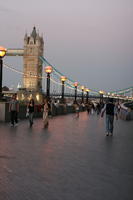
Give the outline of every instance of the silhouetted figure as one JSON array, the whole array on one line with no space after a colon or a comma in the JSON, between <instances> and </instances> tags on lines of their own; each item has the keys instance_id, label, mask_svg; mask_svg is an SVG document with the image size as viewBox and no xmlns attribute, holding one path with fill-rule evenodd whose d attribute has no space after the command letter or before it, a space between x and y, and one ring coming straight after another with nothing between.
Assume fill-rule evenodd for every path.
<instances>
[{"instance_id":1,"label":"silhouetted figure","mask_svg":"<svg viewBox=\"0 0 133 200\"><path fill-rule=\"evenodd\" d=\"M114 126L113 128L114 119L114 115L116 116L116 120L117 118L118 120L117 109L114 103L113 102L113 98L110 98L108 103L106 104L105 105L102 111L101 116L102 117L103 117L105 110L106 112L106 136L109 136L109 132L110 133L112 137L113 135L113 130Z\"/></svg>"},{"instance_id":2,"label":"silhouetted figure","mask_svg":"<svg viewBox=\"0 0 133 200\"><path fill-rule=\"evenodd\" d=\"M17 94L13 94L12 98L9 104L9 111L11 115L11 126L15 126L13 125L17 126L18 124L18 117L19 107L19 103L17 99Z\"/></svg>"},{"instance_id":3,"label":"silhouetted figure","mask_svg":"<svg viewBox=\"0 0 133 200\"><path fill-rule=\"evenodd\" d=\"M100 103L97 103L96 107L97 115L99 115L101 111L101 108Z\"/></svg>"},{"instance_id":4,"label":"silhouetted figure","mask_svg":"<svg viewBox=\"0 0 133 200\"><path fill-rule=\"evenodd\" d=\"M34 105L35 107L34 103L34 99L31 99L28 104L27 107L27 113L28 111L29 119L30 126L31 128L33 124L34 110Z\"/></svg>"},{"instance_id":5,"label":"silhouetted figure","mask_svg":"<svg viewBox=\"0 0 133 200\"><path fill-rule=\"evenodd\" d=\"M88 113L89 114L90 114L91 108L91 106L89 102L87 105L86 103L86 109Z\"/></svg>"},{"instance_id":6,"label":"silhouetted figure","mask_svg":"<svg viewBox=\"0 0 133 200\"><path fill-rule=\"evenodd\" d=\"M75 103L74 106L77 119L78 117L79 119L79 107L78 103Z\"/></svg>"}]
</instances>

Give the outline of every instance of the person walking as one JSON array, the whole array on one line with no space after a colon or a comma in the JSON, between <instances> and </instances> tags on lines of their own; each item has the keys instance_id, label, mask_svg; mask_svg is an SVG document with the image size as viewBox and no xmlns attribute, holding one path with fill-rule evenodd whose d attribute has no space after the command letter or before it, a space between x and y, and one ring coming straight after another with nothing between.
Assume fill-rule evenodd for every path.
<instances>
[{"instance_id":1,"label":"person walking","mask_svg":"<svg viewBox=\"0 0 133 200\"><path fill-rule=\"evenodd\" d=\"M48 120L48 111L49 113L48 100L46 99L44 99L43 106L43 120L44 128L48 128L49 123Z\"/></svg>"},{"instance_id":2,"label":"person walking","mask_svg":"<svg viewBox=\"0 0 133 200\"><path fill-rule=\"evenodd\" d=\"M27 110L29 117L30 128L31 126L32 128L33 122L34 112L35 102L34 104L34 99L31 99L28 104L27 106Z\"/></svg>"},{"instance_id":3,"label":"person walking","mask_svg":"<svg viewBox=\"0 0 133 200\"><path fill-rule=\"evenodd\" d=\"M79 110L80 112L79 104L76 102L74 105L76 116L76 118L79 118Z\"/></svg>"},{"instance_id":4,"label":"person walking","mask_svg":"<svg viewBox=\"0 0 133 200\"><path fill-rule=\"evenodd\" d=\"M101 111L101 107L99 101L96 106L97 115L99 115Z\"/></svg>"},{"instance_id":5,"label":"person walking","mask_svg":"<svg viewBox=\"0 0 133 200\"><path fill-rule=\"evenodd\" d=\"M11 101L9 103L9 109L11 120L11 126L17 126L18 124L18 117L19 107L19 103L17 99L17 94L13 94Z\"/></svg>"},{"instance_id":6,"label":"person walking","mask_svg":"<svg viewBox=\"0 0 133 200\"><path fill-rule=\"evenodd\" d=\"M48 116L51 117L52 117L52 103L50 99L48 102Z\"/></svg>"},{"instance_id":7,"label":"person walking","mask_svg":"<svg viewBox=\"0 0 133 200\"><path fill-rule=\"evenodd\" d=\"M87 105L86 103L86 109L88 113L89 115L91 110L91 105L89 101Z\"/></svg>"},{"instance_id":8,"label":"person walking","mask_svg":"<svg viewBox=\"0 0 133 200\"><path fill-rule=\"evenodd\" d=\"M113 98L110 98L108 103L106 104L105 105L101 113L101 117L105 116L104 115L105 110L106 112L106 136L109 136L109 133L112 137L113 136L114 122L114 114L116 117L116 121L118 118L117 109L114 103L113 102Z\"/></svg>"}]
</instances>

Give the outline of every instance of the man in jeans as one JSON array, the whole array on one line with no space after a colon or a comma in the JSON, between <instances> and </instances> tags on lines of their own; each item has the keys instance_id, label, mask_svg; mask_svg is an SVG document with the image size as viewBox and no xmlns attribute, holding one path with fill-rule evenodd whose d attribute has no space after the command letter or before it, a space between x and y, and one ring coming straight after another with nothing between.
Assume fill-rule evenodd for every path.
<instances>
[{"instance_id":1,"label":"man in jeans","mask_svg":"<svg viewBox=\"0 0 133 200\"><path fill-rule=\"evenodd\" d=\"M17 99L16 100L17 96L16 94L13 94L12 98L9 104L9 111L11 114L11 126L17 125L16 126L18 125L18 117L19 107L19 103Z\"/></svg>"},{"instance_id":2,"label":"man in jeans","mask_svg":"<svg viewBox=\"0 0 133 200\"><path fill-rule=\"evenodd\" d=\"M110 98L108 103L106 104L105 105L101 113L101 117L105 116L104 115L105 110L106 112L106 136L109 136L109 132L110 133L112 137L113 135L113 127L114 119L114 115L116 116L116 120L117 118L118 120L117 109L113 102L113 98Z\"/></svg>"}]
</instances>

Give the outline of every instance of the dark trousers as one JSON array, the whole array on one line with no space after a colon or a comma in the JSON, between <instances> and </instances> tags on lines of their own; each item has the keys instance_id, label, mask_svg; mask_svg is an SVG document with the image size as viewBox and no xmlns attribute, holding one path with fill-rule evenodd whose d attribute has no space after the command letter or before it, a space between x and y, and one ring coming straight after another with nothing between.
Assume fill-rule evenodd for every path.
<instances>
[{"instance_id":1,"label":"dark trousers","mask_svg":"<svg viewBox=\"0 0 133 200\"><path fill-rule=\"evenodd\" d=\"M29 121L32 126L33 122L34 112L29 112Z\"/></svg>"},{"instance_id":2,"label":"dark trousers","mask_svg":"<svg viewBox=\"0 0 133 200\"><path fill-rule=\"evenodd\" d=\"M106 113L106 131L109 133L113 133L113 128L114 116L112 115L107 115Z\"/></svg>"},{"instance_id":3,"label":"dark trousers","mask_svg":"<svg viewBox=\"0 0 133 200\"><path fill-rule=\"evenodd\" d=\"M17 111L11 111L11 124L14 125L14 121L16 123L18 123L18 115Z\"/></svg>"}]
</instances>

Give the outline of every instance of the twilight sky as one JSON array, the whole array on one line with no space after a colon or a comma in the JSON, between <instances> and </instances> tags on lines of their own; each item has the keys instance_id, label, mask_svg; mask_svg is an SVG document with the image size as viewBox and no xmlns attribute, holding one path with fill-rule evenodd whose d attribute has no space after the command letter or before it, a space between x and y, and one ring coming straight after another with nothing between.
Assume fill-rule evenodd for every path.
<instances>
[{"instance_id":1,"label":"twilight sky","mask_svg":"<svg viewBox=\"0 0 133 200\"><path fill-rule=\"evenodd\" d=\"M89 88L98 90L103 89L107 91L133 86L133 0L39 0L35 1L29 0L25 0L21 1L17 0L7 0L5 1L0 1L0 15L1 19L0 26L0 45L9 48L23 48L23 40L25 32L30 34L34 25L35 25L40 34L43 34L45 46L44 49L44 57L60 71L70 78L79 82ZM4 69L3 85L12 85L16 86L19 81L21 84L21 76L6 69ZM3 61L19 69L23 69L23 60L19 57L5 57Z\"/></svg>"}]
</instances>

